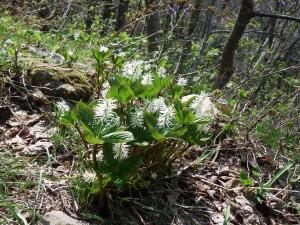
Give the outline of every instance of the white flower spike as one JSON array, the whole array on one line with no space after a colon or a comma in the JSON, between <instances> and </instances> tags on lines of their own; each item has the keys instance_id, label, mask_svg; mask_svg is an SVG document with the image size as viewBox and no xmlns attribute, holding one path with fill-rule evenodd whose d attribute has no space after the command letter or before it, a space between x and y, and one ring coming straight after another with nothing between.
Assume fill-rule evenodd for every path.
<instances>
[{"instance_id":1,"label":"white flower spike","mask_svg":"<svg viewBox=\"0 0 300 225\"><path fill-rule=\"evenodd\" d=\"M138 111L130 113L130 123L133 128L139 127L142 128L144 124L143 111Z\"/></svg>"},{"instance_id":2,"label":"white flower spike","mask_svg":"<svg viewBox=\"0 0 300 225\"><path fill-rule=\"evenodd\" d=\"M173 126L175 117L175 110L173 106L174 105L170 105L170 106L167 107L167 106L161 108L159 113L158 122L158 126L161 128L169 128Z\"/></svg>"},{"instance_id":3,"label":"white flower spike","mask_svg":"<svg viewBox=\"0 0 300 225\"><path fill-rule=\"evenodd\" d=\"M62 100L58 102L57 101L56 106L57 108L60 113L65 113L71 110L70 109L70 108L65 100Z\"/></svg>"},{"instance_id":4,"label":"white flower spike","mask_svg":"<svg viewBox=\"0 0 300 225\"><path fill-rule=\"evenodd\" d=\"M95 108L95 117L98 117L104 120L110 116L112 115L113 110L117 108L117 101L114 99L105 99L101 98L103 99L99 99L99 103L98 104Z\"/></svg>"},{"instance_id":5,"label":"white flower spike","mask_svg":"<svg viewBox=\"0 0 300 225\"><path fill-rule=\"evenodd\" d=\"M187 84L187 79L181 77L177 80L176 84L180 86L185 87Z\"/></svg>"},{"instance_id":6,"label":"white flower spike","mask_svg":"<svg viewBox=\"0 0 300 225\"><path fill-rule=\"evenodd\" d=\"M117 143L113 145L113 151L115 155L114 154L114 158L120 160L125 159L128 155L128 145L120 143Z\"/></svg>"},{"instance_id":7,"label":"white flower spike","mask_svg":"<svg viewBox=\"0 0 300 225\"><path fill-rule=\"evenodd\" d=\"M106 52L104 53L108 52L108 48L104 46L101 46L99 50L101 51L99 52Z\"/></svg>"}]
</instances>

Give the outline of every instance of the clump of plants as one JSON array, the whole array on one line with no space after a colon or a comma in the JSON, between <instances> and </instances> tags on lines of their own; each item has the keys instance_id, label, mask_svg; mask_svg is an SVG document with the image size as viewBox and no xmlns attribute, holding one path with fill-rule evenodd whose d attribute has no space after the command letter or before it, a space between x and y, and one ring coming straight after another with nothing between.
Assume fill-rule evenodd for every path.
<instances>
[{"instance_id":1,"label":"clump of plants","mask_svg":"<svg viewBox=\"0 0 300 225\"><path fill-rule=\"evenodd\" d=\"M90 184L90 194L99 195L100 212L104 211L107 195L133 187L138 188L141 183L165 176L170 170L176 161L185 153L187 145L203 145L211 136L208 127L218 113L210 99L205 93L184 96L186 81L183 77L179 78L168 75L165 68L166 60L154 61L144 61L140 59L129 60L125 58L124 54L113 54L106 46L92 52L96 62L94 66L97 72L96 98L87 104L80 101L71 110L64 101L57 104L59 119L60 123L77 131L84 145L83 162L89 172L83 175Z\"/></svg>"}]
</instances>

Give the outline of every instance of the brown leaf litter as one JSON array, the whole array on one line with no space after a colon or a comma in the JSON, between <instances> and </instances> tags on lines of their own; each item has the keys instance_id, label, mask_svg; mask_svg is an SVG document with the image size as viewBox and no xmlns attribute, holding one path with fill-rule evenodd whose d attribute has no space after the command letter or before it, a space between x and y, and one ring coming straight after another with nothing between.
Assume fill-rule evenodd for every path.
<instances>
[{"instance_id":1,"label":"brown leaf litter","mask_svg":"<svg viewBox=\"0 0 300 225\"><path fill-rule=\"evenodd\" d=\"M188 149L186 154L175 168L174 176L165 179L147 188L147 192L140 198L121 198L124 202L128 201L131 205L128 208L118 204L111 198L110 207L122 215L130 214L131 222L138 224L223 224L226 207L231 206L229 224L300 224L299 215L297 215L296 204L300 202L299 186L289 184L287 175L282 176L269 191L266 195L262 196L262 204L256 200L259 187L257 181L264 183L268 182L280 168L284 166L285 159L274 155L270 150L254 139L247 143L238 144L230 140L219 146L211 146L203 149L194 147ZM74 163L77 159L70 149L65 148L63 154L55 151L52 135L56 130L46 116L23 109L16 104L11 103L1 107L0 118L0 154L1 158L0 177L4 178L0 183L0 189L5 195L6 200L14 204L16 209L30 222L32 218L31 210L35 207L36 213L42 215L53 210L63 211L75 219L79 217L80 206L70 191L73 187L69 179L76 176L74 169ZM0 224L18 224L9 213L8 208L0 206ZM251 187L243 187L239 176L243 170L256 182ZM214 157L204 163L196 160L205 151L214 151ZM260 174L254 179L251 173L252 168L260 168Z\"/></svg>"}]
</instances>

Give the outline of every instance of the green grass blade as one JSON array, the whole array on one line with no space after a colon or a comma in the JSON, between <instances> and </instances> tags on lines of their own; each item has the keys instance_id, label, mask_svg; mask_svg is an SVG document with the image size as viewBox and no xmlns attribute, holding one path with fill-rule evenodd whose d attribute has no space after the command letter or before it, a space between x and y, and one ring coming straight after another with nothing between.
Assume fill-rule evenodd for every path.
<instances>
[{"instance_id":1,"label":"green grass blade","mask_svg":"<svg viewBox=\"0 0 300 225\"><path fill-rule=\"evenodd\" d=\"M39 179L39 181L37 185L37 190L35 199L34 204L33 210L32 221L31 220L32 224L35 224L36 215L36 211L37 203L40 191L40 190L42 183L41 184L42 180L42 176L43 172L41 168Z\"/></svg>"},{"instance_id":2,"label":"green grass blade","mask_svg":"<svg viewBox=\"0 0 300 225\"><path fill-rule=\"evenodd\" d=\"M273 176L272 179L265 184L266 187L270 188L277 179L278 179L288 170L294 165L294 162L290 162L288 163Z\"/></svg>"},{"instance_id":3,"label":"green grass blade","mask_svg":"<svg viewBox=\"0 0 300 225\"><path fill-rule=\"evenodd\" d=\"M228 204L226 208L225 214L225 218L223 224L223 225L227 225L229 221L230 215L230 204Z\"/></svg>"}]
</instances>

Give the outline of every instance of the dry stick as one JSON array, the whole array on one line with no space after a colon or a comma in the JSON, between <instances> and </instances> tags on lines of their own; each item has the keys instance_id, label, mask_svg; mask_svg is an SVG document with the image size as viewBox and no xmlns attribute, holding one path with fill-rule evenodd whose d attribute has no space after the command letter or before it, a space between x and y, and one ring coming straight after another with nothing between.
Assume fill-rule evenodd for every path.
<instances>
[{"instance_id":1,"label":"dry stick","mask_svg":"<svg viewBox=\"0 0 300 225\"><path fill-rule=\"evenodd\" d=\"M64 13L63 18L64 21L58 30L60 32L68 20L67 18L66 18L69 11L72 3L74 1L72 0L71 0L68 5L67 8L66 12Z\"/></svg>"},{"instance_id":2,"label":"dry stick","mask_svg":"<svg viewBox=\"0 0 300 225\"><path fill-rule=\"evenodd\" d=\"M291 16L281 15L273 14L258 12L254 12L254 16L265 17L271 18L284 19L293 21L300 22L300 18Z\"/></svg>"},{"instance_id":3,"label":"dry stick","mask_svg":"<svg viewBox=\"0 0 300 225\"><path fill-rule=\"evenodd\" d=\"M202 181L209 184L225 190L228 191L245 190L260 190L261 188L259 187L245 187L231 188L229 189L225 187L215 184L206 180L200 178L201 180ZM299 191L293 190L288 190L277 188L268 188L267 187L263 188L264 190L279 191L284 191L288 192L299 193Z\"/></svg>"},{"instance_id":4,"label":"dry stick","mask_svg":"<svg viewBox=\"0 0 300 225\"><path fill-rule=\"evenodd\" d=\"M146 224L140 213L133 207L131 207L133 211L143 225Z\"/></svg>"},{"instance_id":5,"label":"dry stick","mask_svg":"<svg viewBox=\"0 0 300 225\"><path fill-rule=\"evenodd\" d=\"M289 96L288 96L280 101L280 102L276 104L273 108L269 110L264 114L257 120L256 119L256 123L255 121L254 124L247 130L246 139L249 139L249 134L250 132L258 123L260 121L265 117L275 108L276 108L285 101L293 97L299 93L300 93L300 88L299 86L298 90L297 90Z\"/></svg>"}]
</instances>

